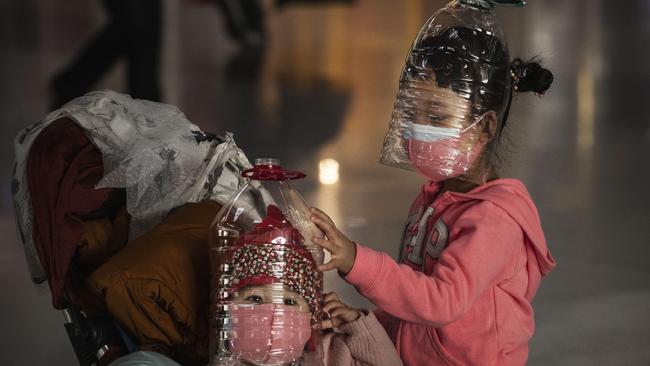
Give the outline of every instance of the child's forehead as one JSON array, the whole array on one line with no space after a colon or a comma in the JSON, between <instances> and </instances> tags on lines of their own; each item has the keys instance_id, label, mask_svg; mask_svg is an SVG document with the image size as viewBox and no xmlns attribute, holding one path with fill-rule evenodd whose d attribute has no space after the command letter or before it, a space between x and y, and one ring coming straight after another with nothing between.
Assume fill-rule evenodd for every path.
<instances>
[{"instance_id":1,"label":"child's forehead","mask_svg":"<svg viewBox=\"0 0 650 366\"><path fill-rule=\"evenodd\" d=\"M471 112L471 104L469 100L460 95L451 88L442 87L438 86L435 80L418 82L413 88L412 93L418 95L413 99L419 108L428 110L429 112L433 112L450 116L464 117Z\"/></svg>"},{"instance_id":2,"label":"child's forehead","mask_svg":"<svg viewBox=\"0 0 650 366\"><path fill-rule=\"evenodd\" d=\"M249 285L239 290L240 293L256 293L254 292L263 293L281 293L285 295L292 294L298 296L302 296L297 293L293 291L287 286L283 284L276 284L251 285Z\"/></svg>"}]
</instances>

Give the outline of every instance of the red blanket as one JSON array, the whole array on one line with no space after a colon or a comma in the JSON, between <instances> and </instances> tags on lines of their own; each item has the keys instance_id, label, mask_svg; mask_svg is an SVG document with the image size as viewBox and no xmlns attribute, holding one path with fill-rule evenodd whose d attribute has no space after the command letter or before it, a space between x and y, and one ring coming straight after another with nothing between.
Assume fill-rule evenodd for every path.
<instances>
[{"instance_id":1,"label":"red blanket","mask_svg":"<svg viewBox=\"0 0 650 366\"><path fill-rule=\"evenodd\" d=\"M33 211L34 226L33 231L34 242L41 262L47 274L54 307L61 310L64 306L64 287L73 304L79 299L75 284L71 279L79 277L74 275L74 268L70 268L73 257L83 231L82 219L96 216L113 198L112 189L103 189L95 190L95 186L103 176L102 155L84 134L84 130L71 119L63 118L54 122L42 131L31 148L27 165L27 176Z\"/></svg>"}]
</instances>

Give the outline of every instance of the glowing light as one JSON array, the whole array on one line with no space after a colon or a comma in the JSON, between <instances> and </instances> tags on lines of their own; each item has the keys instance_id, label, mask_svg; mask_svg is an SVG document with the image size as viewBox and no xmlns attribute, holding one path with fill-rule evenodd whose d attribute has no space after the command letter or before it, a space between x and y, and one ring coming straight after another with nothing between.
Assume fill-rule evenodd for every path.
<instances>
[{"instance_id":1,"label":"glowing light","mask_svg":"<svg viewBox=\"0 0 650 366\"><path fill-rule=\"evenodd\" d=\"M319 162L319 179L322 184L329 185L337 183L339 179L339 164L336 160L332 159L324 159Z\"/></svg>"},{"instance_id":2,"label":"glowing light","mask_svg":"<svg viewBox=\"0 0 650 366\"><path fill-rule=\"evenodd\" d=\"M577 125L577 140L578 150L580 154L589 156L594 145L595 141L595 91L593 71L589 64L579 70L577 81L577 108L578 112Z\"/></svg>"}]
</instances>

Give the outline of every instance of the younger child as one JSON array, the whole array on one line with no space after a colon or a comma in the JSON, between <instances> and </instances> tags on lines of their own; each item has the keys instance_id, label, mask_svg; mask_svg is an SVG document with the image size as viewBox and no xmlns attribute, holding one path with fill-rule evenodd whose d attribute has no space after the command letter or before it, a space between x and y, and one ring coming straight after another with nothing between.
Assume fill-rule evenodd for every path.
<instances>
[{"instance_id":1,"label":"younger child","mask_svg":"<svg viewBox=\"0 0 650 366\"><path fill-rule=\"evenodd\" d=\"M380 308L375 313L393 341L404 365L525 365L528 355L528 343L534 332L532 301L542 278L556 265L547 247L537 210L523 183L518 180L500 178L497 173L494 152L507 119L513 91L543 94L552 83L552 74L538 64L510 60L496 20L489 11L492 1L454 1L431 18L421 30L406 61L391 123L382 154L382 163L414 169L428 179L413 203L402 238L399 263L387 255L354 242L341 233L326 213L314 208L312 220L326 235L325 239L314 237L314 242L331 252L332 260L318 268L324 271L336 269L363 295Z\"/></svg>"},{"instance_id":2,"label":"younger child","mask_svg":"<svg viewBox=\"0 0 650 366\"><path fill-rule=\"evenodd\" d=\"M234 282L231 288L234 296L229 304L224 306L228 325L224 328L230 332L229 353L244 365L296 365L300 364L333 366L358 365L401 365L398 355L384 329L373 314L353 309L342 303L334 292L321 296L322 274L318 272L310 251L302 245L290 244L263 244L271 241L266 240L256 243L258 238L299 235L277 209L269 209L269 214L253 232L244 234L244 245L236 245L232 253L233 275ZM318 330L331 330L321 338L316 336ZM321 320L321 314L326 314L327 320Z\"/></svg>"}]
</instances>

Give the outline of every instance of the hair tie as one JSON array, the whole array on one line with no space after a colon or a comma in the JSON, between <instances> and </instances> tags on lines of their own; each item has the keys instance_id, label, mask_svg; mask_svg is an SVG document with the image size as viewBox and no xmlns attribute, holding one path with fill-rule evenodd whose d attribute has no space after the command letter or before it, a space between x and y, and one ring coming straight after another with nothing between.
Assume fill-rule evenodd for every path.
<instances>
[{"instance_id":1,"label":"hair tie","mask_svg":"<svg viewBox=\"0 0 650 366\"><path fill-rule=\"evenodd\" d=\"M511 62L510 67L512 86L513 90L517 92L525 92L532 91L539 97L543 96L550 86L553 80L553 75L547 70L543 68L536 62L524 62L518 58Z\"/></svg>"},{"instance_id":2,"label":"hair tie","mask_svg":"<svg viewBox=\"0 0 650 366\"><path fill-rule=\"evenodd\" d=\"M512 83L513 90L518 91L519 87L519 83L522 79L526 77L527 72L527 68L523 64L523 63L520 59L516 59L511 62L510 68Z\"/></svg>"}]
</instances>

